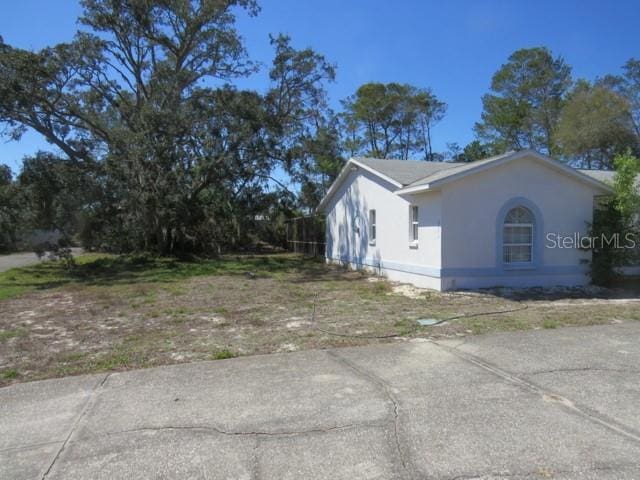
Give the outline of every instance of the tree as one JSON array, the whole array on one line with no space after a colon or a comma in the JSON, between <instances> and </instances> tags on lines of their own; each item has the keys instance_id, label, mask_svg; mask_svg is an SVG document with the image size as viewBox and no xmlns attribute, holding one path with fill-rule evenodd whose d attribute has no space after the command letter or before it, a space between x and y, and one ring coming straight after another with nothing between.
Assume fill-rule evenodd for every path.
<instances>
[{"instance_id":1,"label":"tree","mask_svg":"<svg viewBox=\"0 0 640 480\"><path fill-rule=\"evenodd\" d=\"M428 89L416 90L412 100L412 107L417 111L417 116L419 139L416 143L417 147L424 151L424 160L434 161L434 154L432 146L432 127L443 119L447 109L447 105L441 101Z\"/></svg>"},{"instance_id":2,"label":"tree","mask_svg":"<svg viewBox=\"0 0 640 480\"><path fill-rule=\"evenodd\" d=\"M394 83L367 83L358 88L355 94L342 101L344 111L341 116L344 134L343 148L351 155L363 154L380 158L397 158L406 159L413 154L420 154L425 159L433 159L432 140L432 130L434 125L442 119L446 111L446 104L438 99L429 89L420 89L410 85Z\"/></svg>"},{"instance_id":3,"label":"tree","mask_svg":"<svg viewBox=\"0 0 640 480\"><path fill-rule=\"evenodd\" d=\"M14 250L17 246L19 233L22 222L22 216L24 212L21 203L22 198L21 194L14 183L11 169L6 165L0 164L0 252L6 253Z\"/></svg>"},{"instance_id":4,"label":"tree","mask_svg":"<svg viewBox=\"0 0 640 480\"><path fill-rule=\"evenodd\" d=\"M483 109L480 122L476 123L474 128L479 138L492 145L494 150L499 151L526 149L533 149L549 154L556 153L557 149L554 140L555 128L567 93L571 85L571 69L561 57L554 57L548 49L543 47L516 50L492 77L491 92L482 97Z\"/></svg>"},{"instance_id":5,"label":"tree","mask_svg":"<svg viewBox=\"0 0 640 480\"><path fill-rule=\"evenodd\" d=\"M632 248L640 239L639 235L638 220L640 212L640 195L638 191L638 177L640 173L640 161L628 151L624 154L617 155L613 162L616 169L613 185L614 195L597 206L594 212L594 221L591 227L591 235L595 240L593 247L593 255L591 269L591 276L594 283L607 286L616 278L616 269L631 263L636 263L638 259L637 248Z\"/></svg>"},{"instance_id":6,"label":"tree","mask_svg":"<svg viewBox=\"0 0 640 480\"><path fill-rule=\"evenodd\" d=\"M614 205L626 224L630 225L638 221L638 213L640 213L640 193L638 190L638 184L640 172L640 160L634 156L628 151L615 157L614 164L616 171L613 185L615 193L613 200Z\"/></svg>"},{"instance_id":7,"label":"tree","mask_svg":"<svg viewBox=\"0 0 640 480\"><path fill-rule=\"evenodd\" d=\"M577 159L589 168L612 168L615 155L625 152L629 148L635 146L636 140L632 123L629 105L626 99L612 90L600 84L592 85L585 81L579 81L569 97L563 109L556 131L555 138L561 152L570 159Z\"/></svg>"},{"instance_id":8,"label":"tree","mask_svg":"<svg viewBox=\"0 0 640 480\"><path fill-rule=\"evenodd\" d=\"M277 53L270 76L278 87L271 90L267 96L267 102L281 126L281 152L276 156L283 160L283 166L292 181L301 187L298 197L300 206L309 211L313 209L324 195L344 164L340 151L338 121L336 115L329 109L325 91L321 86L323 81L333 81L335 77L335 66L328 63L324 57L310 49L296 50L291 47L289 37L281 36L271 38Z\"/></svg>"},{"instance_id":9,"label":"tree","mask_svg":"<svg viewBox=\"0 0 640 480\"><path fill-rule=\"evenodd\" d=\"M469 162L485 159L495 154L493 150L491 145L484 144L478 140L474 140L465 146L460 155L458 161Z\"/></svg>"},{"instance_id":10,"label":"tree","mask_svg":"<svg viewBox=\"0 0 640 480\"><path fill-rule=\"evenodd\" d=\"M631 58L623 67L623 74L618 76L612 75L605 76L599 83L610 88L626 99L629 105L629 112L634 133L637 138L637 143L640 143L640 60Z\"/></svg>"},{"instance_id":11,"label":"tree","mask_svg":"<svg viewBox=\"0 0 640 480\"><path fill-rule=\"evenodd\" d=\"M102 201L102 190L99 176L94 168L90 168L84 163L72 161L48 152L39 151L35 155L24 158L21 172L18 177L18 186L23 196L22 205L28 213L24 218L25 226L31 229L59 230L67 242L81 230L83 218L88 213L84 210L98 204Z\"/></svg>"},{"instance_id":12,"label":"tree","mask_svg":"<svg viewBox=\"0 0 640 480\"><path fill-rule=\"evenodd\" d=\"M271 184L278 183L272 174L277 167L293 173L304 152L305 139L314 134L319 110L324 109L322 82L333 78L333 67L312 50L293 50L287 37L274 38L275 59L270 74L272 83L269 92L239 91L228 82L254 73L257 67L249 60L235 25L235 9L244 9L254 16L259 8L253 0L153 0L142 2L131 0L82 0L84 11L80 21L87 29L77 34L73 41L35 52L0 45L0 120L7 124L10 137L19 138L26 128L32 128L62 151L67 161L85 166L101 189L100 201L82 206L93 235L92 243L116 251L144 250L162 254L217 251L227 246L236 246L246 238L246 230L264 207L259 201Z\"/></svg>"}]
</instances>

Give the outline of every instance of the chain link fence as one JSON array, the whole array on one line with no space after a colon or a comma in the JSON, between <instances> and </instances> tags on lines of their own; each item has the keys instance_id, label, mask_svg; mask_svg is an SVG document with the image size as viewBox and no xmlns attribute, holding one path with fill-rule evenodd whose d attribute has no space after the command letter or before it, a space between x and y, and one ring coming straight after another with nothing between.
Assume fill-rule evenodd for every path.
<instances>
[{"instance_id":1,"label":"chain link fence","mask_svg":"<svg viewBox=\"0 0 640 480\"><path fill-rule=\"evenodd\" d=\"M293 252L311 256L324 256L326 247L325 240L325 216L314 215L313 216L299 217L287 220L286 239L288 250Z\"/></svg>"}]
</instances>

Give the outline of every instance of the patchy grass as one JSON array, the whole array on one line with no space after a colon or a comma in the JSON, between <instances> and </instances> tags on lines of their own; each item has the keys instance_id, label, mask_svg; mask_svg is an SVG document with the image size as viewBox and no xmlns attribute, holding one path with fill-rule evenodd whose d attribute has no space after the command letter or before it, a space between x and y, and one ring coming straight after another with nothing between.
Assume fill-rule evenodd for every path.
<instances>
[{"instance_id":1,"label":"patchy grass","mask_svg":"<svg viewBox=\"0 0 640 480\"><path fill-rule=\"evenodd\" d=\"M26 335L26 331L22 329L15 329L11 330L4 330L0 331L0 341L4 341L9 339L18 337Z\"/></svg>"},{"instance_id":2,"label":"patchy grass","mask_svg":"<svg viewBox=\"0 0 640 480\"><path fill-rule=\"evenodd\" d=\"M640 304L624 298L640 296L619 290L584 291L575 289L511 291L498 289L484 292L441 293L400 286L357 272L327 266L321 261L287 254L256 256L228 256L220 259L188 262L148 257L89 255L78 257L78 268L69 271L53 261L0 274L0 384L59 376L147 367L165 364L227 358L242 355L359 345L416 337L442 338L530 328L554 328L640 319ZM418 327L416 319L434 318L446 321L438 326Z\"/></svg>"},{"instance_id":3,"label":"patchy grass","mask_svg":"<svg viewBox=\"0 0 640 480\"><path fill-rule=\"evenodd\" d=\"M180 261L176 259L145 256L120 256L100 254L86 254L76 258L78 266L71 270L65 270L59 262L44 262L33 266L14 269L0 273L0 300L13 297L36 290L48 289L76 284L81 285L106 286L169 283L200 276L219 275L242 275L248 278L279 278L294 269L306 269L308 274L313 274L322 264L312 260L302 260L291 255L260 255L228 256L218 259L199 259L191 261ZM136 296L136 307L141 303L153 303L156 292L152 290L138 290ZM172 295L181 296L187 293L183 286L174 284L168 290Z\"/></svg>"},{"instance_id":4,"label":"patchy grass","mask_svg":"<svg viewBox=\"0 0 640 480\"><path fill-rule=\"evenodd\" d=\"M214 353L211 358L215 360L227 359L231 358L235 358L237 355L227 349L223 349L225 350L221 350Z\"/></svg>"},{"instance_id":5,"label":"patchy grass","mask_svg":"<svg viewBox=\"0 0 640 480\"><path fill-rule=\"evenodd\" d=\"M2 377L6 380L12 380L17 378L18 376L18 372L14 369L9 369L2 372Z\"/></svg>"}]
</instances>

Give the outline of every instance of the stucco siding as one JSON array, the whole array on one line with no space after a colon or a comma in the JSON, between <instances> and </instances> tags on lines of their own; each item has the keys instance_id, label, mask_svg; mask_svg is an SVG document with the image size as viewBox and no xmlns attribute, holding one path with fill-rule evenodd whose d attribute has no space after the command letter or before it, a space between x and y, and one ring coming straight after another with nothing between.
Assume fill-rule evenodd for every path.
<instances>
[{"instance_id":1,"label":"stucco siding","mask_svg":"<svg viewBox=\"0 0 640 480\"><path fill-rule=\"evenodd\" d=\"M531 159L524 158L459 180L443 187L442 194L442 273L445 288L473 288L499 285L510 286L528 286L577 285L586 283L588 279L585 274L590 257L590 252L574 248L548 248L547 233L569 236L577 233L585 235L592 219L594 188L559 172L548 166ZM535 213L537 230L534 234L534 262L529 270L505 272L502 260L501 223L504 218L498 218L508 207L522 203Z\"/></svg>"},{"instance_id":2,"label":"stucco siding","mask_svg":"<svg viewBox=\"0 0 640 480\"><path fill-rule=\"evenodd\" d=\"M419 286L440 289L441 245L440 221L441 205L439 193L415 196L414 202L419 208L419 241L416 248L411 247L409 237L409 208L411 202L395 194L396 187L361 169L351 172L337 190L326 208L327 261L347 263L354 268L369 268L393 280L413 283ZM371 240L369 230L369 212L372 208L376 210L376 234L375 245Z\"/></svg>"}]
</instances>

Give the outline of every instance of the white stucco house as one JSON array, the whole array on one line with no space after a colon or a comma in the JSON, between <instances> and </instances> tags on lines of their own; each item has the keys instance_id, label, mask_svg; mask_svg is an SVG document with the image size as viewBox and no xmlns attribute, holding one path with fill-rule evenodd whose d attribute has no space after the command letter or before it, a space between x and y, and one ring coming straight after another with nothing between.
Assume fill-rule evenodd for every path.
<instances>
[{"instance_id":1,"label":"white stucco house","mask_svg":"<svg viewBox=\"0 0 640 480\"><path fill-rule=\"evenodd\" d=\"M439 290L468 289L501 286L519 287L584 285L590 281L588 273L591 254L566 240L587 234L596 199L613 193L606 181L612 172L577 170L532 150L508 153L472 163L461 163L355 158L349 160L317 209L326 215L326 259L353 267L373 270L393 280Z\"/></svg>"}]
</instances>

